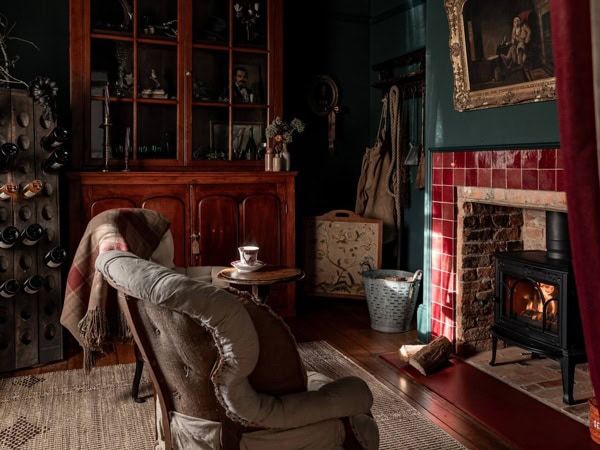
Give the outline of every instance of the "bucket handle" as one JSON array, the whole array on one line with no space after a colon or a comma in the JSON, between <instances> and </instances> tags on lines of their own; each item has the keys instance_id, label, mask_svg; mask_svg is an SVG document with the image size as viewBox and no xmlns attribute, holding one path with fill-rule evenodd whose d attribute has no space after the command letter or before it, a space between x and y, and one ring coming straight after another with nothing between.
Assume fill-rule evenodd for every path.
<instances>
[{"instance_id":1,"label":"bucket handle","mask_svg":"<svg viewBox=\"0 0 600 450\"><path fill-rule=\"evenodd\" d=\"M420 281L423 277L423 271L420 269L419 269L415 271L412 278L412 281L416 281L416 280Z\"/></svg>"}]
</instances>

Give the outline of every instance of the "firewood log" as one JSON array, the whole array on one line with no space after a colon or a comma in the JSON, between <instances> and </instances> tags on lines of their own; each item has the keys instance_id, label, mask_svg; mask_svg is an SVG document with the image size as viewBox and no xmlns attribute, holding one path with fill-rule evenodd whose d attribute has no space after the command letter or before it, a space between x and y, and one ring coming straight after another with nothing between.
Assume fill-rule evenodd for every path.
<instances>
[{"instance_id":1,"label":"firewood log","mask_svg":"<svg viewBox=\"0 0 600 450\"><path fill-rule=\"evenodd\" d=\"M450 357L452 350L452 344L446 337L440 336L433 341L426 345L419 351L409 358L409 364L417 369L422 375L428 375L432 373L443 363Z\"/></svg>"},{"instance_id":2,"label":"firewood log","mask_svg":"<svg viewBox=\"0 0 600 450\"><path fill-rule=\"evenodd\" d=\"M425 346L425 344L419 344L415 345L402 345L399 350L399 352L400 358L406 361Z\"/></svg>"}]
</instances>

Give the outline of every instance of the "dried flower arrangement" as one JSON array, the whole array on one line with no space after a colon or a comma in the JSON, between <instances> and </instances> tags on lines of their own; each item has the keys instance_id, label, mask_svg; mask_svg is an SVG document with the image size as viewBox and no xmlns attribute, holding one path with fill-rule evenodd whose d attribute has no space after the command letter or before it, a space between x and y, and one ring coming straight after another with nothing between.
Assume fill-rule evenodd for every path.
<instances>
[{"instance_id":1,"label":"dried flower arrangement","mask_svg":"<svg viewBox=\"0 0 600 450\"><path fill-rule=\"evenodd\" d=\"M284 122L280 117L276 117L265 129L265 136L269 139L273 139L273 149L275 154L280 154L283 150L284 144L292 143L294 132L301 133L305 130L305 124L300 119L295 118L290 122Z\"/></svg>"}]
</instances>

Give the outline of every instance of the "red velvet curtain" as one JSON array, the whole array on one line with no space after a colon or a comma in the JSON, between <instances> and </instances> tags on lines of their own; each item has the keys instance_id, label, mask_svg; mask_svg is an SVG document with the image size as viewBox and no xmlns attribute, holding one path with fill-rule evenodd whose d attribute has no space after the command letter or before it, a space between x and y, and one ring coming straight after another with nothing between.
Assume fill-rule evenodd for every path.
<instances>
[{"instance_id":1,"label":"red velvet curtain","mask_svg":"<svg viewBox=\"0 0 600 450\"><path fill-rule=\"evenodd\" d=\"M598 147L596 139L591 30L590 15L590 0L551 0L551 23L557 88L561 149L564 161L568 216L573 264L592 383L596 394L600 395L600 187L598 172Z\"/></svg>"}]
</instances>

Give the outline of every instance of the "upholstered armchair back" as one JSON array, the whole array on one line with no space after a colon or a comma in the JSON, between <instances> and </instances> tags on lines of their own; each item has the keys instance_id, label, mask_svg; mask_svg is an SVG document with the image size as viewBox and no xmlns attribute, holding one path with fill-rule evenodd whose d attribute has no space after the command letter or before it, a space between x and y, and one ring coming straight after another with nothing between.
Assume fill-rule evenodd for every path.
<instances>
[{"instance_id":1,"label":"upholstered armchair back","mask_svg":"<svg viewBox=\"0 0 600 450\"><path fill-rule=\"evenodd\" d=\"M122 309L129 318L129 323L135 324L132 331L136 335L136 341L142 343L139 347L145 361L149 362L152 374L157 378L155 385L159 387L166 406L166 411L174 410L187 415L216 421L220 419L217 410L218 404L210 378L210 374L217 359L218 355L212 336L203 327L186 315L154 304L121 295L120 299ZM183 336L194 338L182 339Z\"/></svg>"}]
</instances>

